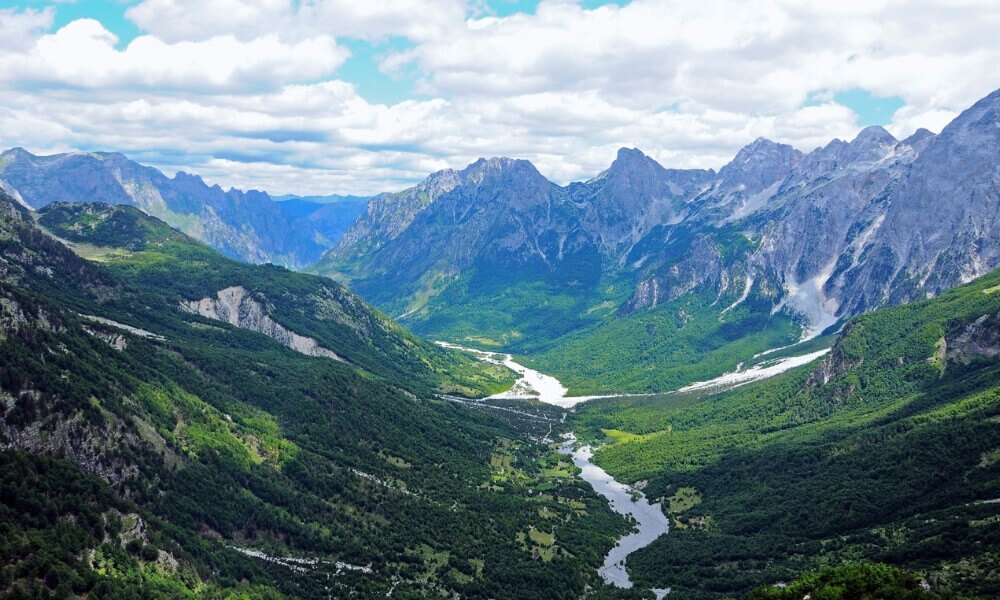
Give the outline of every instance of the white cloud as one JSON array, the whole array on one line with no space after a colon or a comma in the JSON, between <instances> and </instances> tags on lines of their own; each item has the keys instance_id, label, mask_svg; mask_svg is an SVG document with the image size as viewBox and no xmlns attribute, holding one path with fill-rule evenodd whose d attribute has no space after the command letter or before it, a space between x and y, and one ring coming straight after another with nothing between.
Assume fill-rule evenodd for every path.
<instances>
[{"instance_id":1,"label":"white cloud","mask_svg":"<svg viewBox=\"0 0 1000 600\"><path fill-rule=\"evenodd\" d=\"M415 40L438 39L451 27L462 26L467 6L460 0L300 0L145 0L126 11L126 16L143 30L166 41L202 40L224 33L246 40L269 33L278 33L289 40L304 35L328 34L366 39L379 39L391 36L403 36Z\"/></svg>"},{"instance_id":2,"label":"white cloud","mask_svg":"<svg viewBox=\"0 0 1000 600\"><path fill-rule=\"evenodd\" d=\"M35 83L50 85L56 83L85 88L127 87L178 88L194 91L205 88L246 88L329 76L345 61L349 53L330 36L318 36L291 43L282 42L274 35L266 35L242 42L231 36L219 36L196 42L185 41L167 43L153 36L138 36L123 50L115 49L119 39L94 19L78 19L55 31L37 38L27 52L11 52L0 54L0 79L19 86Z\"/></svg>"},{"instance_id":3,"label":"white cloud","mask_svg":"<svg viewBox=\"0 0 1000 600\"><path fill-rule=\"evenodd\" d=\"M684 0L637 0L624 7L606 6L594 11L563 2L542 2L535 15L473 19L446 37L423 42L408 50L386 57L385 66L390 69L413 63L426 72L425 91L444 94L515 94L570 90L595 90L618 103L646 107L656 102L696 101L716 108L773 114L798 108L810 93L823 89L843 90L860 87L885 95L901 95L908 101L969 103L991 89L989 65L1000 62L1000 46L994 40L1000 17L992 0L943 6L941 2L863 1L827 3L725 1L695 4ZM958 73L968 67L978 75L967 79ZM944 96L930 91L950 89Z\"/></svg>"},{"instance_id":4,"label":"white cloud","mask_svg":"<svg viewBox=\"0 0 1000 600\"><path fill-rule=\"evenodd\" d=\"M51 27L56 12L51 6L41 10L28 9L20 12L13 9L0 9L0 49L17 49L29 46L38 35Z\"/></svg>"},{"instance_id":5,"label":"white cloud","mask_svg":"<svg viewBox=\"0 0 1000 600\"><path fill-rule=\"evenodd\" d=\"M835 3L651 0L587 10L574 2L544 0L534 13L495 18L465 0L388 0L377 2L338 0L145 0L125 13L144 32L125 46L97 20L78 20L52 32L53 11L0 11L0 89L5 95L0 117L0 146L22 145L39 152L72 148L119 150L171 172L181 167L225 186L260 187L279 193L368 193L399 188L441 167L459 167L481 156L508 155L532 160L544 174L563 182L588 178L606 168L620 146L638 147L670 168L720 167L743 145L762 135L807 151L838 137L849 140L858 132L857 115L834 100L836 92L860 88L882 97L900 96L906 105L893 116L889 130L901 137L922 126L937 131L960 111L998 86L1000 11L984 0L947 3L924 0L841 0ZM354 83L336 79L348 53L338 39L378 40L403 36L407 47L384 56L380 67L389 74L416 68L419 79L415 98L387 106L365 100Z\"/></svg>"}]
</instances>

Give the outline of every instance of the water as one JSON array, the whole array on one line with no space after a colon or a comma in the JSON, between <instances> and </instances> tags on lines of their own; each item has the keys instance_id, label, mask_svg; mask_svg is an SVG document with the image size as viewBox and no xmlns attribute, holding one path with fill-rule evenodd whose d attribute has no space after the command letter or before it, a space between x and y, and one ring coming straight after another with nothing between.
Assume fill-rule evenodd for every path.
<instances>
[{"instance_id":1,"label":"water","mask_svg":"<svg viewBox=\"0 0 1000 600\"><path fill-rule=\"evenodd\" d=\"M617 481L605 471L592 462L592 450L589 445L573 450L575 438L572 434L566 434L567 439L560 448L561 453L571 455L574 463L581 471L580 476L591 485L596 492L607 500L612 510L635 520L635 528L633 532L621 538L607 555L603 565L598 572L606 583L622 588L629 588L633 586L625 567L626 559L629 554L647 546L669 531L669 520L662 510L660 504L650 504L646 497L632 488ZM662 597L666 590L654 590L658 597Z\"/></svg>"},{"instance_id":2,"label":"water","mask_svg":"<svg viewBox=\"0 0 1000 600\"><path fill-rule=\"evenodd\" d=\"M568 389L562 385L558 379L522 365L514 361L512 355L485 351L469 348L445 342L438 341L437 344L443 347L460 350L473 354L480 360L495 364L501 364L514 371L521 376L510 390L489 397L488 399L515 399L532 398L544 403L553 405L563 408L571 408L582 402L598 398L617 397L621 394L608 394L597 396L567 396Z\"/></svg>"},{"instance_id":3,"label":"water","mask_svg":"<svg viewBox=\"0 0 1000 600\"><path fill-rule=\"evenodd\" d=\"M622 537L608 554L598 572L606 583L622 588L633 587L625 566L628 555L647 546L669 531L669 520L662 510L660 504L650 504L646 497L632 488L617 481L605 471L592 462L592 447L586 446L573 450L575 439L572 433L563 435L567 438L560 448L560 453L571 455L574 463L581 471L580 477L588 482L596 492L607 500L612 510L634 520L635 528L632 533ZM544 374L515 362L510 354L483 351L438 341L440 346L466 351L486 362L505 365L522 376L509 391L489 397L490 399L535 398L541 402L569 409L590 399L628 396L628 394L610 394L602 396L565 396L568 390L554 377ZM739 367L736 372L723 375L708 381L694 383L678 391L698 390L719 391L767 378L812 361L828 352L828 349L808 354L769 361L747 368ZM653 589L658 600L669 594L669 589Z\"/></svg>"}]
</instances>

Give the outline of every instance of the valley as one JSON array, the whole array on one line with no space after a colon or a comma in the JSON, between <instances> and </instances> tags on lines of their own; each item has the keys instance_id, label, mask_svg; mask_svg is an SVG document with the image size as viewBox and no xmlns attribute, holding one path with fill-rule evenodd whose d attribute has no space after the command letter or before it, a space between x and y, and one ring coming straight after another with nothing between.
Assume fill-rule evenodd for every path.
<instances>
[{"instance_id":1,"label":"valley","mask_svg":"<svg viewBox=\"0 0 1000 600\"><path fill-rule=\"evenodd\" d=\"M1000 598L1000 40L997 0L863 2L615 0L6 0L0 20L0 600L988 600Z\"/></svg>"},{"instance_id":2,"label":"valley","mask_svg":"<svg viewBox=\"0 0 1000 600\"><path fill-rule=\"evenodd\" d=\"M669 521L659 504L651 504L639 490L621 483L593 462L594 450L590 445L577 446L577 440L573 432L565 432L560 436L566 440L558 443L558 452L569 455L579 471L577 476L587 482L599 496L605 498L612 510L627 517L634 525L633 531L619 539L608 553L597 572L607 584L630 590L633 585L625 565L629 555L646 547L670 531ZM440 346L468 352L487 364L503 364L521 376L509 390L480 400L479 409L489 406L493 411L501 408L487 403L507 399L537 402L569 410L585 402L602 398L643 398L644 396L621 394L606 396L565 396L567 389L555 378L526 367L514 361L511 355L500 355L437 341ZM811 353L764 360L759 364L708 381L695 383L679 390L673 394L717 393L771 377L814 361L829 352L828 348ZM555 444L553 438L553 418L541 441ZM659 600L669 593L669 588L656 588L651 590ZM558 424L573 422L571 413L563 413ZM777 348L762 355L776 354L791 349ZM616 430L615 437L629 438L634 436ZM521 415L532 418L528 413L517 411Z\"/></svg>"},{"instance_id":3,"label":"valley","mask_svg":"<svg viewBox=\"0 0 1000 600\"><path fill-rule=\"evenodd\" d=\"M232 261L133 208L92 204L54 205L34 216L0 194L2 329L0 348L2 499L0 550L4 595L86 593L100 597L251 598L412 595L480 597L500 587L511 597L531 597L540 591L578 596L587 585L603 585L595 572L605 551L628 526L561 463L555 450L526 436L523 427L439 397L482 398L509 387L514 379L505 369L490 367L412 336L348 291L326 279ZM199 312L188 305L240 286L243 300ZM100 261L84 261L46 231L103 253ZM340 358L290 345L288 332L311 339ZM558 420L544 412L529 416L539 424ZM503 413L523 418L528 409Z\"/></svg>"}]
</instances>

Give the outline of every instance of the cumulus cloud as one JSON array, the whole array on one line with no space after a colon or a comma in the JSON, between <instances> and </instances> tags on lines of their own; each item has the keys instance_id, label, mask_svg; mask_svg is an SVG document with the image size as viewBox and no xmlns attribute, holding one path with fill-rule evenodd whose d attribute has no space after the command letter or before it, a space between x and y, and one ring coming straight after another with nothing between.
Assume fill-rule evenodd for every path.
<instances>
[{"instance_id":1,"label":"cumulus cloud","mask_svg":"<svg viewBox=\"0 0 1000 600\"><path fill-rule=\"evenodd\" d=\"M269 33L278 33L289 38L322 33L366 39L379 39L391 36L403 36L415 40L438 39L450 28L460 26L465 18L466 4L459 0L380 0L376 1L332 0L144 0L126 11L126 16L142 29L166 41L177 41L206 39L224 32L245 40Z\"/></svg>"},{"instance_id":2,"label":"cumulus cloud","mask_svg":"<svg viewBox=\"0 0 1000 600\"><path fill-rule=\"evenodd\" d=\"M319 36L291 43L282 42L272 33L244 42L230 36L217 36L198 42L184 41L169 43L152 36L138 36L123 50L115 49L119 39L97 20L79 18L53 33L38 37L27 52L8 51L0 56L0 79L11 85L58 84L86 88L126 87L179 88L195 91L205 88L248 87L328 76L345 61L349 53L330 36Z\"/></svg>"},{"instance_id":3,"label":"cumulus cloud","mask_svg":"<svg viewBox=\"0 0 1000 600\"><path fill-rule=\"evenodd\" d=\"M55 13L54 8L48 7L42 10L27 9L21 12L11 9L0 9L0 49L14 49L26 47L41 33L51 28Z\"/></svg>"},{"instance_id":4,"label":"cumulus cloud","mask_svg":"<svg viewBox=\"0 0 1000 600\"><path fill-rule=\"evenodd\" d=\"M636 0L622 8L611 4L591 11L573 3L542 1L535 14L469 19L463 28L385 58L387 70L416 63L426 75L423 88L427 93L504 95L563 90L597 90L618 103L649 108L650 104L691 101L721 109L771 113L797 109L811 93L824 89L843 90L861 87L882 96L897 95L914 102L967 103L990 90L995 82L985 81L989 62L1000 58L994 34L1000 23L1000 13L989 0L944 5L930 1L850 1L832 3L718 1L697 4L681 0Z\"/></svg>"},{"instance_id":5,"label":"cumulus cloud","mask_svg":"<svg viewBox=\"0 0 1000 600\"><path fill-rule=\"evenodd\" d=\"M0 143L39 151L116 149L171 172L182 169L199 173L213 183L297 193L369 193L400 188L441 167L461 167L481 156L506 155L530 159L547 175L563 182L591 177L607 167L621 146L638 147L669 168L720 167L742 146L762 135L808 151L834 138L851 139L860 128L855 112L836 101L837 92L857 89L905 101L887 128L900 138L923 126L937 131L960 111L1000 84L991 77L1000 61L1000 47L994 40L1000 17L991 0L945 3L928 0L842 0L835 3L651 0L587 9L573 1L542 0L534 13L495 17L467 0L144 0L124 12L141 34L125 45L99 21L81 18L53 32L54 10L0 10ZM417 76L412 98L390 106L366 100L340 70L349 56L344 39L389 43L378 54L382 72Z\"/></svg>"}]
</instances>

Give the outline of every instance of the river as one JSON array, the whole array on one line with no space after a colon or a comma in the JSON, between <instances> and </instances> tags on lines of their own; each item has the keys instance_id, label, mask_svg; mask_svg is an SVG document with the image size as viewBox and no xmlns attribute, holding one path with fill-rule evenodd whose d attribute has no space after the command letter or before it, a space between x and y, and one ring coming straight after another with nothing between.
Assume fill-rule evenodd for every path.
<instances>
[{"instance_id":1,"label":"river","mask_svg":"<svg viewBox=\"0 0 1000 600\"><path fill-rule=\"evenodd\" d=\"M636 525L633 532L621 538L606 556L603 566L599 568L598 572L605 582L621 588L631 588L633 584L625 568L625 562L628 555L649 545L659 537L669 531L669 520L662 510L660 504L651 504L645 496L632 488L617 481L604 470L592 462L592 449L588 445L574 449L575 437L571 434L565 434L567 439L560 447L560 453L571 455L575 465L581 469L580 477L589 483L597 493L607 500L612 510L634 520ZM669 591L654 589L653 591L659 599Z\"/></svg>"},{"instance_id":2,"label":"river","mask_svg":"<svg viewBox=\"0 0 1000 600\"><path fill-rule=\"evenodd\" d=\"M590 396L567 396L568 389L555 377L545 374L517 363L510 354L478 350L446 342L438 341L434 343L443 347L462 351L473 354L480 360L494 364L501 364L514 371L521 376L509 390L489 397L487 399L520 399L531 398L547 404L558 406L562 408L571 408L583 402L599 398L620 397L626 394L609 394Z\"/></svg>"},{"instance_id":3,"label":"river","mask_svg":"<svg viewBox=\"0 0 1000 600\"><path fill-rule=\"evenodd\" d=\"M625 566L628 555L647 546L669 531L669 520L662 510L660 504L651 504L645 496L633 488L619 482L592 461L593 451L589 445L574 449L576 437L570 432L560 447L560 452L571 456L574 463L581 470L580 477L589 483L597 493L606 499L613 511L634 520L635 527L632 533L622 537L610 551L598 572L606 583L622 588L629 588L633 586ZM567 396L567 389L556 378L518 364L510 354L484 351L438 341L438 345L471 353L484 362L505 365L522 376L509 391L488 398L533 398L545 403L569 409L583 402L598 398L631 396L628 394L609 394L601 396ZM740 367L733 373L728 373L708 381L694 383L681 391L698 390L719 391L773 376L816 359L829 350L824 350L813 353L769 361L747 368ZM653 589L657 598L662 599L670 590Z\"/></svg>"}]
</instances>

